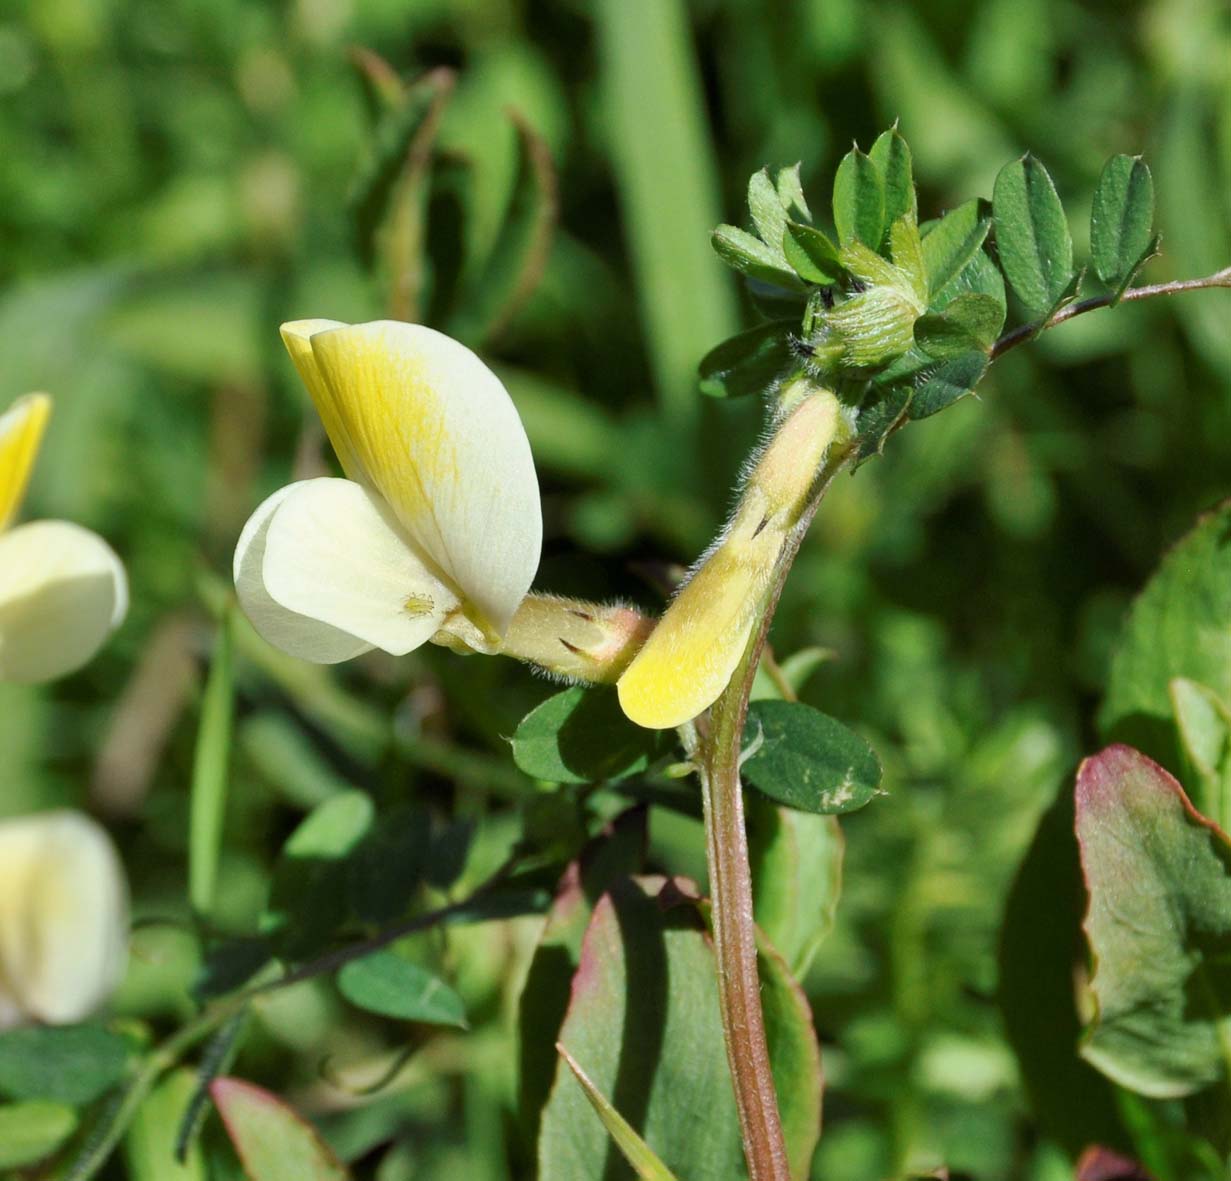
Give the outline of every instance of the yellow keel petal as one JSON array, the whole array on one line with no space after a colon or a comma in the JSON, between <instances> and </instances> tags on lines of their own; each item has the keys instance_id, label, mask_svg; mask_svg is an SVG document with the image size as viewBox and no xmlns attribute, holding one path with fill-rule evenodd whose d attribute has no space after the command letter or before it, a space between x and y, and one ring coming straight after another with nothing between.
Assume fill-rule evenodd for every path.
<instances>
[{"instance_id":1,"label":"yellow keel petal","mask_svg":"<svg viewBox=\"0 0 1231 1181\"><path fill-rule=\"evenodd\" d=\"M757 522L738 521L730 534L684 586L617 685L619 700L626 715L637 724L652 729L669 729L683 724L706 710L726 687L746 648L785 535L772 525L754 534Z\"/></svg>"},{"instance_id":2,"label":"yellow keel petal","mask_svg":"<svg viewBox=\"0 0 1231 1181\"><path fill-rule=\"evenodd\" d=\"M824 456L847 423L835 394L806 384L807 394L797 401L749 475L746 489L725 537L680 592L617 685L623 712L637 724L654 729L674 728L692 719L709 707L727 686L748 644L783 545L800 520Z\"/></svg>"}]
</instances>

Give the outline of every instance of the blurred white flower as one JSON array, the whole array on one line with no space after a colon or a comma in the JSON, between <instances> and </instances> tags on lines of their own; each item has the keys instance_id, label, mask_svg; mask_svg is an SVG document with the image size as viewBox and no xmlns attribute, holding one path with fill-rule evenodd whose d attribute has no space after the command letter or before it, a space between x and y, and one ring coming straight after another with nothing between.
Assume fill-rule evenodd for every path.
<instances>
[{"instance_id":1,"label":"blurred white flower","mask_svg":"<svg viewBox=\"0 0 1231 1181\"><path fill-rule=\"evenodd\" d=\"M536 572L541 552L542 518L537 479L527 436L511 399L495 374L467 347L429 328L390 320L350 326L325 319L284 324L281 335L318 411L347 479L317 478L282 487L258 508L243 530L235 555L234 574L239 601L258 631L272 644L294 656L320 663L338 662L375 648L400 656L435 638L480 651L495 651Z\"/></svg>"},{"instance_id":2,"label":"blurred white flower","mask_svg":"<svg viewBox=\"0 0 1231 1181\"><path fill-rule=\"evenodd\" d=\"M80 813L64 810L0 821L0 1030L30 1021L61 1024L83 1020L105 1002L122 977L126 965L129 929L127 888L121 862L107 834L97 823Z\"/></svg>"},{"instance_id":3,"label":"blurred white flower","mask_svg":"<svg viewBox=\"0 0 1231 1181\"><path fill-rule=\"evenodd\" d=\"M91 531L65 521L38 521L10 528L23 498L51 409L51 398L38 392L19 399L0 417L0 681L41 682L73 672L91 659L127 612L128 593L123 565L107 543Z\"/></svg>"}]
</instances>

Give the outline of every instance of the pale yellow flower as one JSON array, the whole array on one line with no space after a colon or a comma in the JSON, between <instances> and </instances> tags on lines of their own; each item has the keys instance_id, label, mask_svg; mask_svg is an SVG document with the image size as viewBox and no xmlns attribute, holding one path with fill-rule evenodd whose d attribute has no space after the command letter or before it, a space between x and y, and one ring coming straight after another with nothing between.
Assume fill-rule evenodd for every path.
<instances>
[{"instance_id":1,"label":"pale yellow flower","mask_svg":"<svg viewBox=\"0 0 1231 1181\"><path fill-rule=\"evenodd\" d=\"M104 540L88 530L66 521L41 521L10 527L20 508L51 409L51 398L38 392L19 399L0 417L0 681L41 682L72 672L90 660L127 613L127 583L122 563Z\"/></svg>"},{"instance_id":2,"label":"pale yellow flower","mask_svg":"<svg viewBox=\"0 0 1231 1181\"><path fill-rule=\"evenodd\" d=\"M108 835L97 823L80 813L64 810L0 821L0 1029L30 1022L61 1024L82 1021L106 1001L124 973L128 945L128 893L122 866Z\"/></svg>"},{"instance_id":3,"label":"pale yellow flower","mask_svg":"<svg viewBox=\"0 0 1231 1181\"><path fill-rule=\"evenodd\" d=\"M388 321L349 326L324 319L284 324L281 334L319 414L347 478L310 479L278 490L259 507L244 528L235 553L234 574L238 597L251 622L270 643L294 656L320 663L338 662L375 648L401 656L442 633L471 649L494 652L531 584L541 555L542 520L538 485L527 436L511 400L497 376L467 347L427 327Z\"/></svg>"}]
</instances>

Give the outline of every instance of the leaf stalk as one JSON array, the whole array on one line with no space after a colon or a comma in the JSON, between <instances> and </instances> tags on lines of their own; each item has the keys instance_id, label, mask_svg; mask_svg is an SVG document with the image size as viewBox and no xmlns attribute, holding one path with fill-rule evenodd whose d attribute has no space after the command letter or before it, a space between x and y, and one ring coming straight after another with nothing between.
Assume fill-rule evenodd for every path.
<instances>
[{"instance_id":1,"label":"leaf stalk","mask_svg":"<svg viewBox=\"0 0 1231 1181\"><path fill-rule=\"evenodd\" d=\"M1068 304L1043 320L1023 325L1001 336L991 350L990 356L993 361L1011 349L1034 338L1043 331L1084 313L1117 304L1197 290L1217 288L1231 288L1231 265L1211 275L1200 278L1173 281L1127 289L1122 294L1109 293Z\"/></svg>"}]
</instances>

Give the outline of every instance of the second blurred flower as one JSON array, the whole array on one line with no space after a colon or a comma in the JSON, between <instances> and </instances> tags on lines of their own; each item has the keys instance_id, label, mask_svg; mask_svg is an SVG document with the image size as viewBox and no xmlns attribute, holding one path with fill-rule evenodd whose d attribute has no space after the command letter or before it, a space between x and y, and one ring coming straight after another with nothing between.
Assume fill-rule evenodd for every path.
<instances>
[{"instance_id":1,"label":"second blurred flower","mask_svg":"<svg viewBox=\"0 0 1231 1181\"><path fill-rule=\"evenodd\" d=\"M104 1003L122 976L127 959L128 933L128 892L121 863L107 834L99 825L79 812L57 811L0 821L0 1029L32 1021L60 1024L81 1021Z\"/></svg>"},{"instance_id":2,"label":"second blurred flower","mask_svg":"<svg viewBox=\"0 0 1231 1181\"><path fill-rule=\"evenodd\" d=\"M124 618L129 598L123 565L107 543L91 531L66 521L37 521L9 529L23 499L51 410L51 398L38 392L17 400L0 418L0 681L43 682L72 672L87 662Z\"/></svg>"}]
</instances>

